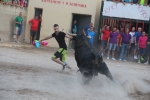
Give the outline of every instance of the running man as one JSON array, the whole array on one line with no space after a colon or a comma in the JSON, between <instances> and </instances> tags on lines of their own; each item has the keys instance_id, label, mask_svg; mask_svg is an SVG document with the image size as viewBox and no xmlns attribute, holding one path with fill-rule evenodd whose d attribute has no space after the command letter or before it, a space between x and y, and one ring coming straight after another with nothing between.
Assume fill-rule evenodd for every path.
<instances>
[{"instance_id":1,"label":"running man","mask_svg":"<svg viewBox=\"0 0 150 100\"><path fill-rule=\"evenodd\" d=\"M51 35L41 40L42 41L50 39L54 37L58 43L60 48L58 50L52 57L52 60L57 63L62 65L63 67L62 71L66 68L72 69L68 64L67 66L66 59L67 54L66 56L67 50L67 46L65 42L65 37L68 38L72 39L72 36L68 35L63 32L59 31L59 28L58 24L54 24L54 30L55 32ZM59 58L61 59L58 59Z\"/></svg>"}]
</instances>

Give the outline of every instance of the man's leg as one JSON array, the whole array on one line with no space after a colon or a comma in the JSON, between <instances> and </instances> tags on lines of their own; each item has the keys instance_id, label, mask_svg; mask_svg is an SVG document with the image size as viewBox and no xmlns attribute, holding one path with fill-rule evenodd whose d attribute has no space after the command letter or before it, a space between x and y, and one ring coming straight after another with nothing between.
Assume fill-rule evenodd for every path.
<instances>
[{"instance_id":1,"label":"man's leg","mask_svg":"<svg viewBox=\"0 0 150 100\"><path fill-rule=\"evenodd\" d=\"M129 44L125 44L124 54L123 59L124 57L124 61L126 61L127 54L128 50Z\"/></svg>"},{"instance_id":2,"label":"man's leg","mask_svg":"<svg viewBox=\"0 0 150 100\"><path fill-rule=\"evenodd\" d=\"M135 45L134 52L134 59L138 59L137 56L137 49L138 49L137 45Z\"/></svg>"},{"instance_id":3,"label":"man's leg","mask_svg":"<svg viewBox=\"0 0 150 100\"><path fill-rule=\"evenodd\" d=\"M111 48L112 50L112 43L110 43L109 46L108 54L107 59L109 59Z\"/></svg>"},{"instance_id":4,"label":"man's leg","mask_svg":"<svg viewBox=\"0 0 150 100\"><path fill-rule=\"evenodd\" d=\"M70 39L69 48L73 47L72 46L72 39Z\"/></svg>"},{"instance_id":5,"label":"man's leg","mask_svg":"<svg viewBox=\"0 0 150 100\"><path fill-rule=\"evenodd\" d=\"M139 48L138 53L138 63L141 63L140 58L142 50L143 49Z\"/></svg>"},{"instance_id":6,"label":"man's leg","mask_svg":"<svg viewBox=\"0 0 150 100\"><path fill-rule=\"evenodd\" d=\"M37 35L37 31L34 31L34 42L36 39Z\"/></svg>"},{"instance_id":7,"label":"man's leg","mask_svg":"<svg viewBox=\"0 0 150 100\"><path fill-rule=\"evenodd\" d=\"M19 28L17 27L15 27L14 32L13 38L13 42L17 42L17 35Z\"/></svg>"},{"instance_id":8,"label":"man's leg","mask_svg":"<svg viewBox=\"0 0 150 100\"><path fill-rule=\"evenodd\" d=\"M120 56L120 60L122 60L124 54L125 44L122 44L122 47Z\"/></svg>"}]
</instances>

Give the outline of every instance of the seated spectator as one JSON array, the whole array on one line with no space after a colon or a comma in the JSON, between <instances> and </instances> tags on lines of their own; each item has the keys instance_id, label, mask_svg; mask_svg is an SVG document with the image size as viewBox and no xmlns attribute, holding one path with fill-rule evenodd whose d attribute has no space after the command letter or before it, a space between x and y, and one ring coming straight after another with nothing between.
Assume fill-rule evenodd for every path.
<instances>
[{"instance_id":1,"label":"seated spectator","mask_svg":"<svg viewBox=\"0 0 150 100\"><path fill-rule=\"evenodd\" d=\"M114 0L112 1L117 3L119 2L122 2L122 0Z\"/></svg>"},{"instance_id":2,"label":"seated spectator","mask_svg":"<svg viewBox=\"0 0 150 100\"><path fill-rule=\"evenodd\" d=\"M120 57L119 61L120 60L121 61L122 60L126 61L127 52L131 45L131 35L129 33L129 29L127 28L125 32L126 33L121 34L121 37L120 46L122 46Z\"/></svg>"},{"instance_id":3,"label":"seated spectator","mask_svg":"<svg viewBox=\"0 0 150 100\"><path fill-rule=\"evenodd\" d=\"M146 50L147 62L143 64L149 64L150 52L150 38L148 38Z\"/></svg>"},{"instance_id":4,"label":"seated spectator","mask_svg":"<svg viewBox=\"0 0 150 100\"><path fill-rule=\"evenodd\" d=\"M113 29L113 32L110 33L108 40L108 44L106 45L109 45L108 55L107 59L109 59L110 53L111 49L112 51L112 60L116 60L114 56L115 54L115 50L118 45L118 34L120 33L117 32L115 26Z\"/></svg>"},{"instance_id":5,"label":"seated spectator","mask_svg":"<svg viewBox=\"0 0 150 100\"><path fill-rule=\"evenodd\" d=\"M148 2L145 0L140 0L137 2L141 5L148 5L146 3Z\"/></svg>"},{"instance_id":6,"label":"seated spectator","mask_svg":"<svg viewBox=\"0 0 150 100\"><path fill-rule=\"evenodd\" d=\"M19 5L19 0L12 0L12 5L17 6Z\"/></svg>"},{"instance_id":7,"label":"seated spectator","mask_svg":"<svg viewBox=\"0 0 150 100\"><path fill-rule=\"evenodd\" d=\"M146 35L146 32L142 32L142 36L140 36L138 43L138 51L139 49L138 54L138 63L141 63L141 60L144 61L144 58L143 58L146 53L146 46L148 38Z\"/></svg>"},{"instance_id":8,"label":"seated spectator","mask_svg":"<svg viewBox=\"0 0 150 100\"><path fill-rule=\"evenodd\" d=\"M138 4L138 0L133 0L133 4Z\"/></svg>"},{"instance_id":9,"label":"seated spectator","mask_svg":"<svg viewBox=\"0 0 150 100\"><path fill-rule=\"evenodd\" d=\"M132 3L132 0L122 0L123 4L125 5L127 3Z\"/></svg>"},{"instance_id":10,"label":"seated spectator","mask_svg":"<svg viewBox=\"0 0 150 100\"><path fill-rule=\"evenodd\" d=\"M6 5L10 4L10 0L2 0L3 4L7 4Z\"/></svg>"}]
</instances>

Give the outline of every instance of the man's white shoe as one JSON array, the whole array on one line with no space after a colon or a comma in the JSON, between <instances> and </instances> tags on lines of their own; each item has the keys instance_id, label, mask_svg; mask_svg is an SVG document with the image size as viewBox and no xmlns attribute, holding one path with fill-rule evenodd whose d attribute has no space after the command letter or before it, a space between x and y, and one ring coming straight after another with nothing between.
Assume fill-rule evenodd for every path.
<instances>
[{"instance_id":1,"label":"man's white shoe","mask_svg":"<svg viewBox=\"0 0 150 100\"><path fill-rule=\"evenodd\" d=\"M138 59L137 56L134 56L134 59Z\"/></svg>"},{"instance_id":2,"label":"man's white shoe","mask_svg":"<svg viewBox=\"0 0 150 100\"><path fill-rule=\"evenodd\" d=\"M114 58L112 58L112 60L117 60Z\"/></svg>"},{"instance_id":3,"label":"man's white shoe","mask_svg":"<svg viewBox=\"0 0 150 100\"><path fill-rule=\"evenodd\" d=\"M109 59L109 57L106 58Z\"/></svg>"},{"instance_id":4,"label":"man's white shoe","mask_svg":"<svg viewBox=\"0 0 150 100\"><path fill-rule=\"evenodd\" d=\"M118 60L121 61L121 59Z\"/></svg>"},{"instance_id":5,"label":"man's white shoe","mask_svg":"<svg viewBox=\"0 0 150 100\"><path fill-rule=\"evenodd\" d=\"M125 58L124 61L126 62Z\"/></svg>"},{"instance_id":6,"label":"man's white shoe","mask_svg":"<svg viewBox=\"0 0 150 100\"><path fill-rule=\"evenodd\" d=\"M143 63L147 65L149 63L147 62L145 63Z\"/></svg>"}]
</instances>

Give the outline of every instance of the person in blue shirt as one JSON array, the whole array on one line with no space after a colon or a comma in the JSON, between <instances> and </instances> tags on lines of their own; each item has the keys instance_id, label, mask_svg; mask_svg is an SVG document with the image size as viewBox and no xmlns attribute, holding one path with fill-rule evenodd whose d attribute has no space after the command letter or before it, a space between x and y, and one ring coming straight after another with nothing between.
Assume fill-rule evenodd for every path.
<instances>
[{"instance_id":1,"label":"person in blue shirt","mask_svg":"<svg viewBox=\"0 0 150 100\"><path fill-rule=\"evenodd\" d=\"M90 27L90 31L87 32L87 37L88 35L90 45L93 46L95 35L96 35L94 31L94 27Z\"/></svg>"},{"instance_id":2,"label":"person in blue shirt","mask_svg":"<svg viewBox=\"0 0 150 100\"><path fill-rule=\"evenodd\" d=\"M93 25L92 21L89 25L90 26L85 27L83 30L84 35L88 36L87 35L88 31L90 31L90 27L92 27L93 27L93 30L94 32L95 30L93 26Z\"/></svg>"},{"instance_id":3,"label":"person in blue shirt","mask_svg":"<svg viewBox=\"0 0 150 100\"><path fill-rule=\"evenodd\" d=\"M137 54L138 44L137 46L139 38L141 35L141 31L142 31L141 27L139 27L137 32L135 32L134 39L135 46L134 53L134 59L137 59Z\"/></svg>"},{"instance_id":4,"label":"person in blue shirt","mask_svg":"<svg viewBox=\"0 0 150 100\"><path fill-rule=\"evenodd\" d=\"M77 20L74 20L73 25L72 23L71 33L73 34L77 34ZM68 44L71 46L69 46L71 50L72 43L72 39L70 39L70 43Z\"/></svg>"}]
</instances>

